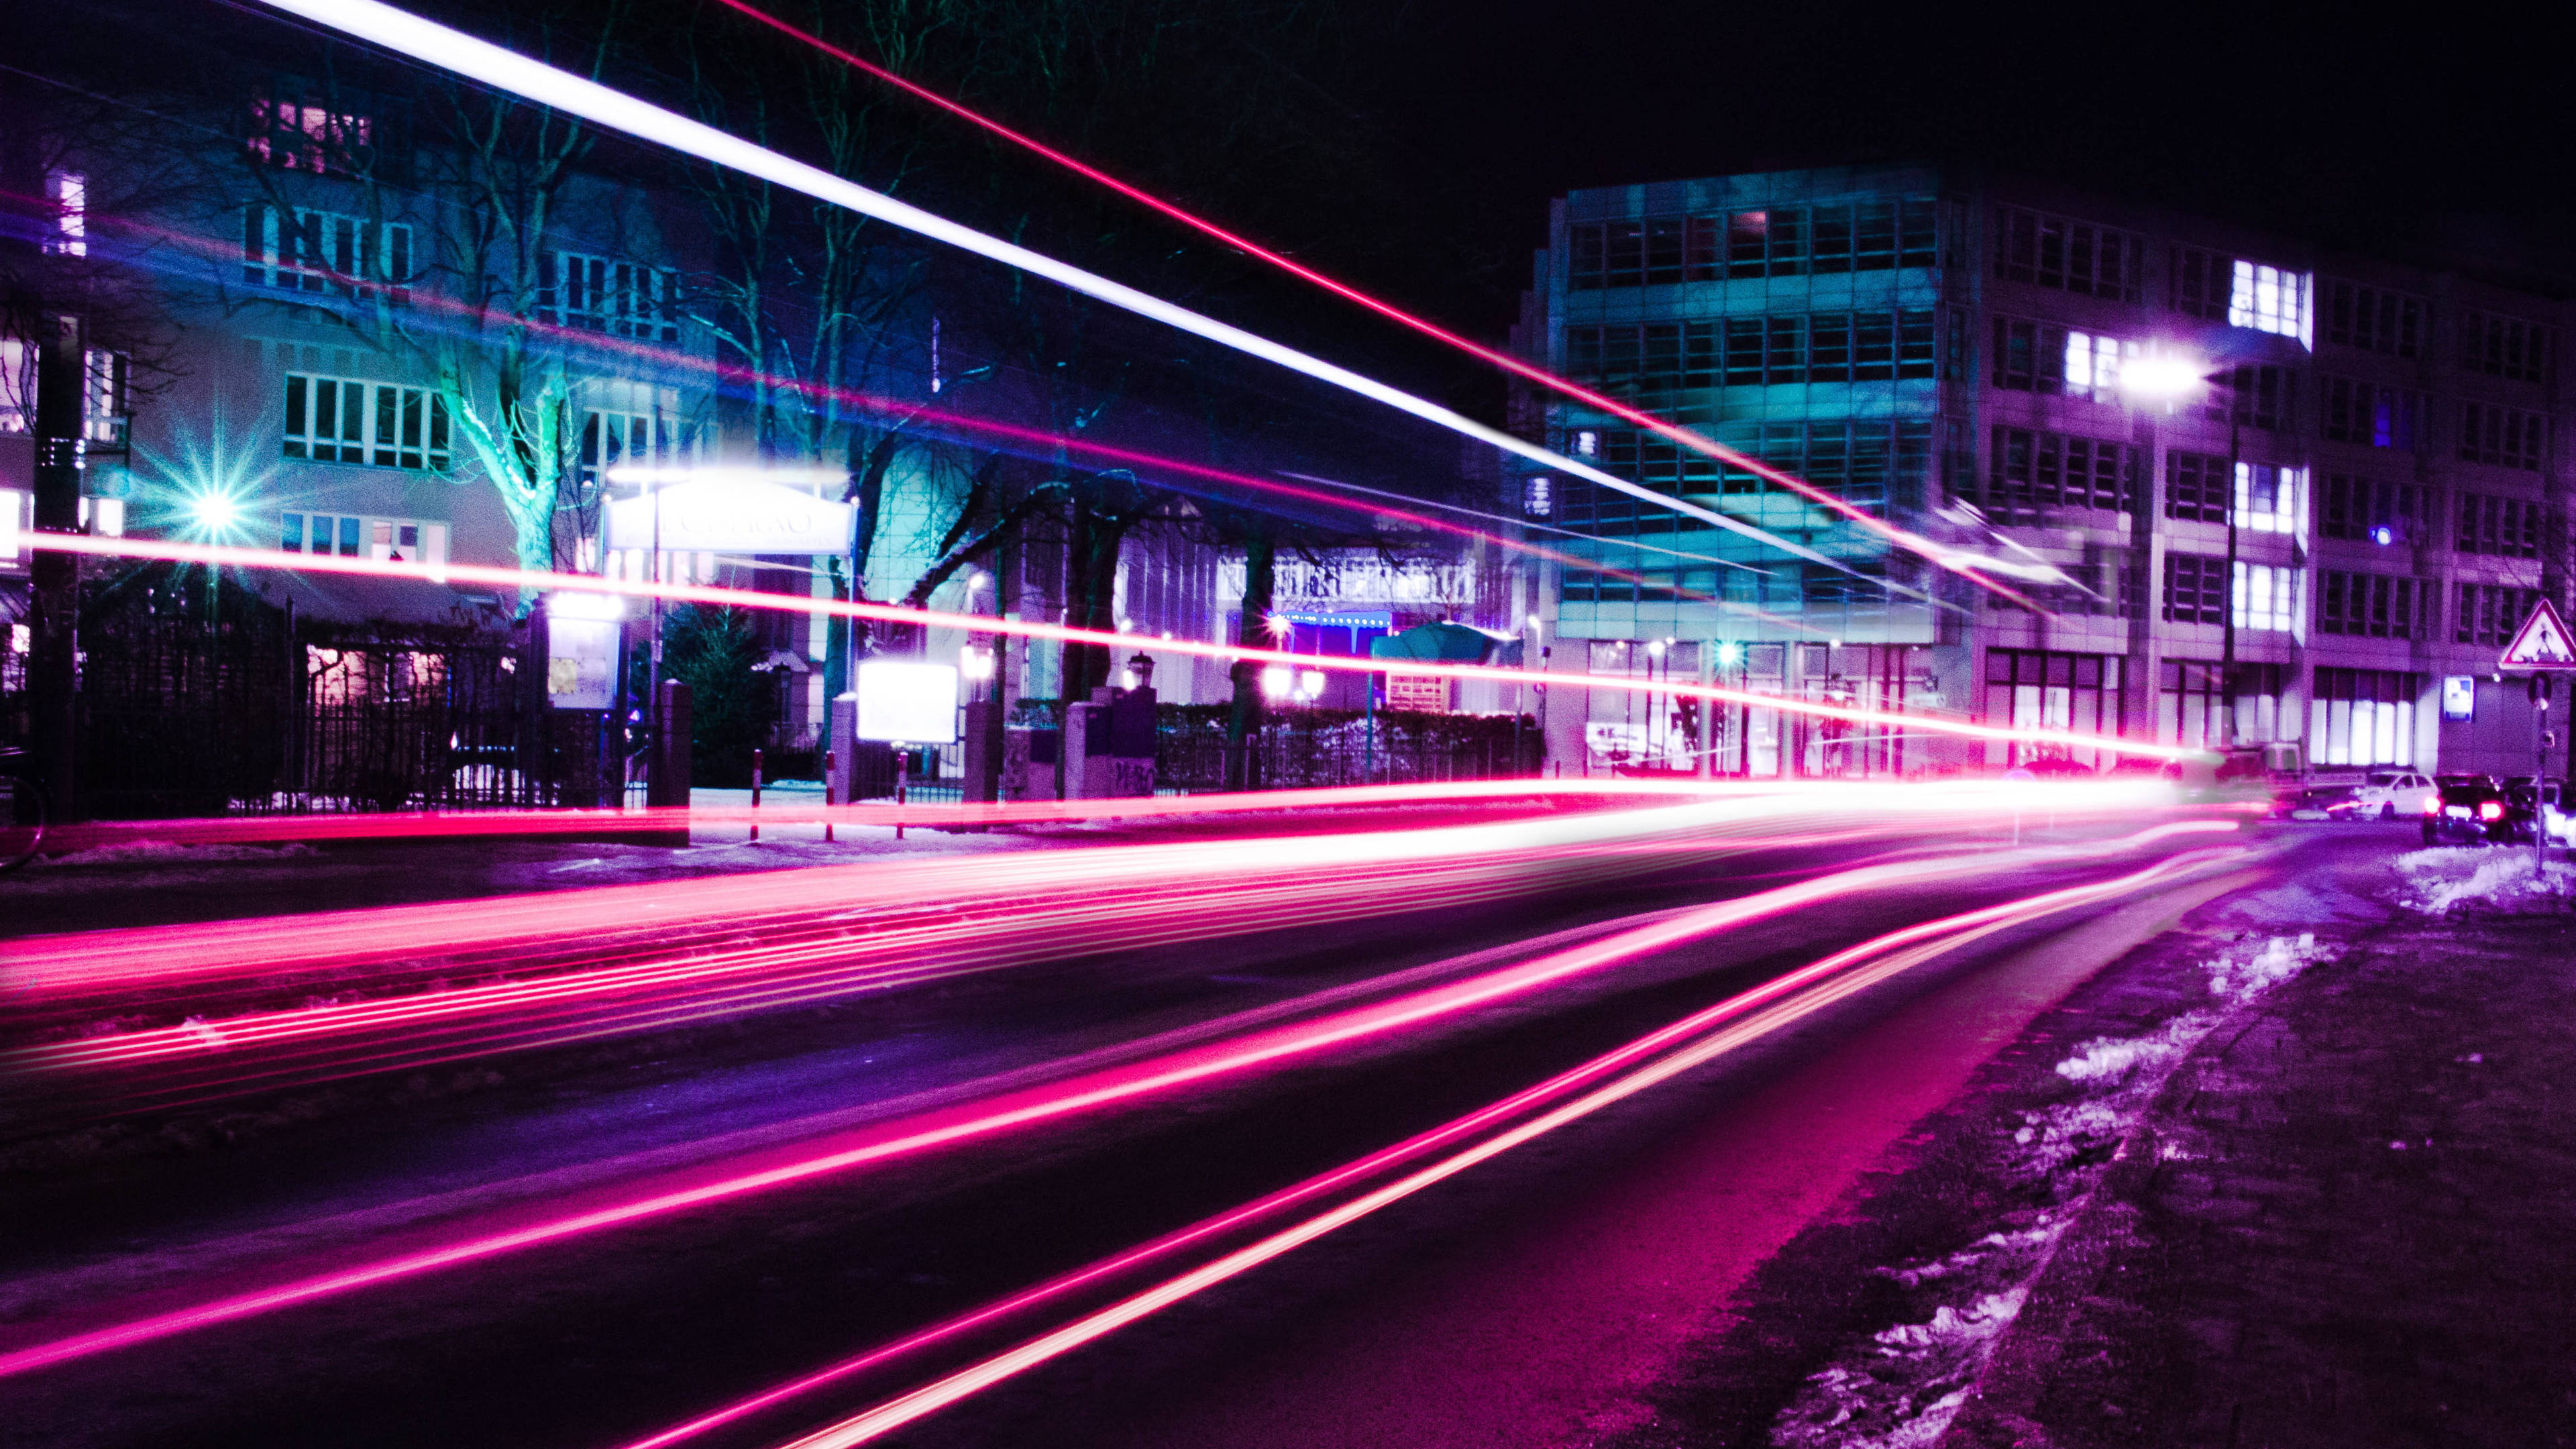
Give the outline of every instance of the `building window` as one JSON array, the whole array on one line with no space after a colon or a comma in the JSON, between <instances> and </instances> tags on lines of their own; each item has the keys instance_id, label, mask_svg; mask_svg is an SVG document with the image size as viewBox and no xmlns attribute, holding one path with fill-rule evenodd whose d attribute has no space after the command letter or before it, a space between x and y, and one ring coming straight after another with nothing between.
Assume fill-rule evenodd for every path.
<instances>
[{"instance_id":1,"label":"building window","mask_svg":"<svg viewBox=\"0 0 2576 1449\"><path fill-rule=\"evenodd\" d=\"M410 225L305 209L288 210L254 202L244 210L242 279L245 284L265 288L370 299L377 295L377 284L387 284L388 299L399 305L409 302L412 273L412 230Z\"/></svg>"},{"instance_id":2,"label":"building window","mask_svg":"<svg viewBox=\"0 0 2576 1449\"><path fill-rule=\"evenodd\" d=\"M0 338L0 434L23 435L30 432L36 406L36 368L38 349L20 338Z\"/></svg>"},{"instance_id":3,"label":"building window","mask_svg":"<svg viewBox=\"0 0 2576 1449\"><path fill-rule=\"evenodd\" d=\"M2427 588L2414 579L2365 573L2326 571L2322 574L2316 624L2319 634L2395 639L2414 639L2417 625L2419 589Z\"/></svg>"},{"instance_id":4,"label":"building window","mask_svg":"<svg viewBox=\"0 0 2576 1449\"><path fill-rule=\"evenodd\" d=\"M413 519L366 518L354 515L286 512L280 515L280 548L284 551L444 566L448 555L448 525Z\"/></svg>"},{"instance_id":5,"label":"building window","mask_svg":"<svg viewBox=\"0 0 2576 1449\"><path fill-rule=\"evenodd\" d=\"M2337 280L2329 283L2327 320L2329 342L2406 358L2418 357L2423 329L2424 303L2418 298L2386 289Z\"/></svg>"},{"instance_id":6,"label":"building window","mask_svg":"<svg viewBox=\"0 0 2576 1449\"><path fill-rule=\"evenodd\" d=\"M2505 378L2544 383L2555 339L2552 328L2490 313L2468 312L2462 318L2462 366L2467 370Z\"/></svg>"},{"instance_id":7,"label":"building window","mask_svg":"<svg viewBox=\"0 0 2576 1449\"><path fill-rule=\"evenodd\" d=\"M2314 764L2345 766L2414 763L2413 726L2421 685L2418 676L2399 672L2318 667L2312 692L2310 740Z\"/></svg>"},{"instance_id":8,"label":"building window","mask_svg":"<svg viewBox=\"0 0 2576 1449\"><path fill-rule=\"evenodd\" d=\"M2064 731L2111 736L2120 735L2123 658L2116 656L1997 648L1986 651L1985 723L2001 727Z\"/></svg>"},{"instance_id":9,"label":"building window","mask_svg":"<svg viewBox=\"0 0 2576 1449\"><path fill-rule=\"evenodd\" d=\"M1533 518L1547 518L1553 512L1552 481L1548 475L1535 475L1525 480L1522 501L1524 515Z\"/></svg>"},{"instance_id":10,"label":"building window","mask_svg":"<svg viewBox=\"0 0 2576 1449\"><path fill-rule=\"evenodd\" d=\"M2234 569L2234 624L2239 631L2303 632L2304 620L2300 595L2304 572L2298 567L2238 562Z\"/></svg>"},{"instance_id":11,"label":"building window","mask_svg":"<svg viewBox=\"0 0 2576 1449\"><path fill-rule=\"evenodd\" d=\"M1716 441L1851 502L1872 507L1919 497L1930 454L1930 421L1836 421L1805 423L1736 423L1712 429ZM1725 464L1652 433L1612 428L1601 435L1600 458L1604 470L1660 492L1688 495L1757 494L1767 490L1767 481L1749 469ZM1621 534L1672 533L1701 526L1678 514L1594 485L1574 481L1554 499L1564 525Z\"/></svg>"},{"instance_id":12,"label":"building window","mask_svg":"<svg viewBox=\"0 0 2576 1449\"><path fill-rule=\"evenodd\" d=\"M2373 447L2407 451L2415 450L2418 423L2422 415L2423 397L2414 391L2337 377L2321 378L2321 433L2326 439Z\"/></svg>"},{"instance_id":13,"label":"building window","mask_svg":"<svg viewBox=\"0 0 2576 1449\"><path fill-rule=\"evenodd\" d=\"M2329 474L2319 501L2318 532L2323 537L2394 545L2412 543L2429 517L2424 503L2428 495L2415 485Z\"/></svg>"},{"instance_id":14,"label":"building window","mask_svg":"<svg viewBox=\"0 0 2576 1449\"><path fill-rule=\"evenodd\" d=\"M2228 461L2225 457L2177 450L2168 450L2164 516L2183 521L2225 522L2228 497Z\"/></svg>"},{"instance_id":15,"label":"building window","mask_svg":"<svg viewBox=\"0 0 2576 1449\"><path fill-rule=\"evenodd\" d=\"M2306 470L2239 461L2236 469L2235 486L2236 521L2240 529L2254 532L2292 534L2300 532L2305 519Z\"/></svg>"},{"instance_id":16,"label":"building window","mask_svg":"<svg viewBox=\"0 0 2576 1449\"><path fill-rule=\"evenodd\" d=\"M2137 342L2123 342L2108 336L2071 330L2066 333L2064 374L2066 394L2105 403L2120 402L2119 378L2122 356L2136 357L2141 349Z\"/></svg>"},{"instance_id":17,"label":"building window","mask_svg":"<svg viewBox=\"0 0 2576 1449\"><path fill-rule=\"evenodd\" d=\"M450 424L444 399L431 389L291 373L285 376L285 418L282 453L289 458L411 469L444 470L450 466Z\"/></svg>"},{"instance_id":18,"label":"building window","mask_svg":"<svg viewBox=\"0 0 2576 1449\"><path fill-rule=\"evenodd\" d=\"M2138 301L2143 244L2132 234L2015 207L1996 208L1995 274L1999 279L2022 282L2121 301Z\"/></svg>"},{"instance_id":19,"label":"building window","mask_svg":"<svg viewBox=\"0 0 2576 1449\"><path fill-rule=\"evenodd\" d=\"M2163 618L2171 623L2219 625L2225 621L2227 560L2169 551L2165 557Z\"/></svg>"},{"instance_id":20,"label":"building window","mask_svg":"<svg viewBox=\"0 0 2576 1449\"><path fill-rule=\"evenodd\" d=\"M1567 329L1566 359L1569 377L1648 402L1718 385L1747 386L1927 379L1935 375L1933 312L1928 308L1893 312L1745 317L1708 321Z\"/></svg>"},{"instance_id":21,"label":"building window","mask_svg":"<svg viewBox=\"0 0 2576 1449\"><path fill-rule=\"evenodd\" d=\"M2213 320L2225 320L2233 295L2233 258L2194 249L2176 247L2173 252L2172 308L2176 311Z\"/></svg>"},{"instance_id":22,"label":"building window","mask_svg":"<svg viewBox=\"0 0 2576 1449\"><path fill-rule=\"evenodd\" d=\"M2248 364L2219 373L2208 390L2207 417L2270 430L2283 430L2291 425L2290 386L2296 377L2277 366Z\"/></svg>"},{"instance_id":23,"label":"building window","mask_svg":"<svg viewBox=\"0 0 2576 1449\"><path fill-rule=\"evenodd\" d=\"M542 259L536 319L541 323L635 339L674 342L679 340L678 277L676 271L598 256L569 252L547 252Z\"/></svg>"},{"instance_id":24,"label":"building window","mask_svg":"<svg viewBox=\"0 0 2576 1449\"><path fill-rule=\"evenodd\" d=\"M2161 662L2158 704L2158 740L2193 747L2215 747L2238 741L2271 740L2280 722L2279 705L2286 674L2281 665L2239 662L2234 667L2235 722L2230 730L2225 711L2230 692L2225 668L2220 662L2168 659Z\"/></svg>"},{"instance_id":25,"label":"building window","mask_svg":"<svg viewBox=\"0 0 2576 1449\"><path fill-rule=\"evenodd\" d=\"M1992 432L1987 485L1981 497L1973 499L1992 521L2004 524L2036 524L2050 519L2061 510L2126 511L2133 509L2142 452L2132 445L2042 431L1995 426Z\"/></svg>"},{"instance_id":26,"label":"building window","mask_svg":"<svg viewBox=\"0 0 2576 1449\"><path fill-rule=\"evenodd\" d=\"M1933 265L1936 257L1934 203L1930 198L1867 198L1855 201L1711 214L1579 224L1569 228L1568 288L1578 291L1753 277L1846 273Z\"/></svg>"},{"instance_id":27,"label":"building window","mask_svg":"<svg viewBox=\"0 0 2576 1449\"><path fill-rule=\"evenodd\" d=\"M2539 557L2542 507L2539 502L2465 492L2460 495L2455 542L2455 552L2534 560Z\"/></svg>"},{"instance_id":28,"label":"building window","mask_svg":"<svg viewBox=\"0 0 2576 1449\"><path fill-rule=\"evenodd\" d=\"M2227 320L2231 325L2297 339L2305 346L2313 342L2313 274L2296 272L2238 259L2233 264Z\"/></svg>"},{"instance_id":29,"label":"building window","mask_svg":"<svg viewBox=\"0 0 2576 1449\"><path fill-rule=\"evenodd\" d=\"M2535 471L2543 468L2548 448L2547 420L2544 415L2488 404L2462 403L2459 459Z\"/></svg>"},{"instance_id":30,"label":"building window","mask_svg":"<svg viewBox=\"0 0 2576 1449\"><path fill-rule=\"evenodd\" d=\"M247 148L268 165L320 175L347 175L363 170L373 159L378 138L376 119L363 108L342 101L336 104L309 102L292 84L278 83L251 100Z\"/></svg>"},{"instance_id":31,"label":"building window","mask_svg":"<svg viewBox=\"0 0 2576 1449\"><path fill-rule=\"evenodd\" d=\"M1998 317L1993 320L1992 384L1999 388L2048 394L2064 392L2067 329L2038 322Z\"/></svg>"},{"instance_id":32,"label":"building window","mask_svg":"<svg viewBox=\"0 0 2576 1449\"><path fill-rule=\"evenodd\" d=\"M130 413L129 390L130 361L126 353L105 349L88 349L84 355L83 436L92 444L112 448L124 446Z\"/></svg>"},{"instance_id":33,"label":"building window","mask_svg":"<svg viewBox=\"0 0 2576 1449\"><path fill-rule=\"evenodd\" d=\"M2541 595L2537 590L2465 582L2458 585L2458 600L2454 623L2454 643L2502 648L2509 643L2536 606Z\"/></svg>"},{"instance_id":34,"label":"building window","mask_svg":"<svg viewBox=\"0 0 2576 1449\"><path fill-rule=\"evenodd\" d=\"M87 255L87 217L86 178L83 174L56 170L46 176L46 196L53 209L53 222L43 240L42 249L48 254L74 256Z\"/></svg>"}]
</instances>

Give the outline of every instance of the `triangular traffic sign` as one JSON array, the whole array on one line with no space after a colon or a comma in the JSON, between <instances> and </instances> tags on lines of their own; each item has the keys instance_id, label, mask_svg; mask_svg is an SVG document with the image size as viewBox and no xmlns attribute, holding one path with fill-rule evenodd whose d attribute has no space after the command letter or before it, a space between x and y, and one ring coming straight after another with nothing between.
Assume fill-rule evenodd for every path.
<instances>
[{"instance_id":1,"label":"triangular traffic sign","mask_svg":"<svg viewBox=\"0 0 2576 1449\"><path fill-rule=\"evenodd\" d=\"M2552 603L2543 596L2503 653L2499 668L2506 670L2576 670L2576 644L2572 644L2568 628Z\"/></svg>"}]
</instances>

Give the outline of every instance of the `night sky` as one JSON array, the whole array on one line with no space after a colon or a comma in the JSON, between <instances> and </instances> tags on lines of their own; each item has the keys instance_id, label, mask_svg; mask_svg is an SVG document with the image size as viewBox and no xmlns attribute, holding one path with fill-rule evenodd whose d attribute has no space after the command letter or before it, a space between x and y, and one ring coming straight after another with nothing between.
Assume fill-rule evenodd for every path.
<instances>
[{"instance_id":1,"label":"night sky","mask_svg":"<svg viewBox=\"0 0 2576 1449\"><path fill-rule=\"evenodd\" d=\"M2565 256L2576 117L2566 57L2544 12L2446 5L2399 13L2368 8L2059 4L1882 6L1809 0L1763 6L1644 0L1415 0L1391 55L1386 124L1480 204L1486 244L1499 256L1539 240L1545 199L1568 188L1860 159L1962 158L2352 247L2405 255L2429 248L2513 253L2518 234L2545 264Z\"/></svg>"}]
</instances>

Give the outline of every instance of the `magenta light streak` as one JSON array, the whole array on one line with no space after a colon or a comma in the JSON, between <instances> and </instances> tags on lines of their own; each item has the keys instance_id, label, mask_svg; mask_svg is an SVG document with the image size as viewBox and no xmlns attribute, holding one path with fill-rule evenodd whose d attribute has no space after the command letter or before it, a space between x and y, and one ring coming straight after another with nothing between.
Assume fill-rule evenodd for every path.
<instances>
[{"instance_id":1,"label":"magenta light streak","mask_svg":"<svg viewBox=\"0 0 2576 1449\"><path fill-rule=\"evenodd\" d=\"M202 564L441 582L456 580L505 589L581 592L816 614L1019 637L1354 673L1387 673L1386 661L1301 654L891 605L821 599L805 596L461 564L439 566L201 543L63 534L30 535L26 547L109 557L136 557ZM1646 692L1758 707L1892 731L1937 733L1993 742L2049 745L2163 759L2182 759L2208 753L2194 748L2066 731L1983 725L1946 717L1852 707L1723 687L1613 676L1542 672L1486 666L1404 661L1400 672L1420 676L1626 693Z\"/></svg>"},{"instance_id":2,"label":"magenta light streak","mask_svg":"<svg viewBox=\"0 0 2576 1449\"><path fill-rule=\"evenodd\" d=\"M1742 454L1620 400L1590 390L1527 361L1483 345L1342 282L1167 201L756 8L742 0L716 0L723 5L1198 232L1445 345L1658 434L1692 450L1763 477L2035 613L2048 613L2028 598L1970 568L1960 566L1950 552L1758 458Z\"/></svg>"},{"instance_id":3,"label":"magenta light streak","mask_svg":"<svg viewBox=\"0 0 2576 1449\"><path fill-rule=\"evenodd\" d=\"M2176 856L2125 877L2063 889L1904 928L1834 954L1677 1021L1496 1103L1263 1198L629 1444L623 1449L663 1449L909 1354L1234 1231L1291 1207L1369 1179L1565 1098L1732 1021L1781 1003L1889 951L1980 928L1992 929L2129 892L2242 852L2213 849ZM798 1446L857 1444L1180 1300L1169 1284L1089 1315L1074 1326L1036 1341L1048 1351L1013 1350L804 1440ZM1176 1281L1194 1292L1250 1269L1322 1234L1301 1228L1280 1234L1220 1261L1228 1270L1210 1277L1205 1269ZM1638 1075L1589 1099L1581 1111L1549 1117L1549 1131L1673 1075L1675 1069ZM1414 1179L1406 1192L1365 1198L1375 1209L1498 1152L1490 1142ZM1693 917L1598 943L1611 949L1632 936L1656 938L1645 950L1662 949L1688 938ZM2151 831L2118 844L2138 845L2175 834L2228 829L2197 825ZM1335 1226L1357 1219L1344 1208L1308 1223ZM1540 1133L1497 1139L1515 1146ZM1680 1064L1698 1066L1712 1052Z\"/></svg>"},{"instance_id":4,"label":"magenta light streak","mask_svg":"<svg viewBox=\"0 0 2576 1449\"><path fill-rule=\"evenodd\" d=\"M738 1173L512 1229L488 1233L1 1353L1 1378L286 1308L819 1179L914 1154L945 1148L1413 1029L1729 928L1857 893L1906 886L1994 869L1988 857L1955 858L1874 866L1760 893L1449 984L1200 1047L840 1134L830 1150L752 1172ZM2127 844L2114 842L2087 850L2100 854Z\"/></svg>"}]
</instances>

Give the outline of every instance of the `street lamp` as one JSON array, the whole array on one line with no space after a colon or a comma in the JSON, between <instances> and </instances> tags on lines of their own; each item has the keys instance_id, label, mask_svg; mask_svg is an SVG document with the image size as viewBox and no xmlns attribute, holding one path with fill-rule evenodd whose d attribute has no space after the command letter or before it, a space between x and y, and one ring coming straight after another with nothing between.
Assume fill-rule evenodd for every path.
<instances>
[{"instance_id":1,"label":"street lamp","mask_svg":"<svg viewBox=\"0 0 2576 1449\"><path fill-rule=\"evenodd\" d=\"M2235 647L2238 590L2241 447L2241 415L2231 395L2228 411L2230 426L2228 463L2225 486L2226 559L2222 629L2222 710L2226 744L2234 745L2237 721ZM2161 405L2168 411L2226 374L2210 371L2208 361L2179 354L2161 353L2125 362L2117 385L2135 401Z\"/></svg>"}]
</instances>

